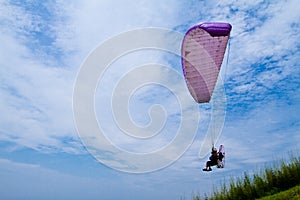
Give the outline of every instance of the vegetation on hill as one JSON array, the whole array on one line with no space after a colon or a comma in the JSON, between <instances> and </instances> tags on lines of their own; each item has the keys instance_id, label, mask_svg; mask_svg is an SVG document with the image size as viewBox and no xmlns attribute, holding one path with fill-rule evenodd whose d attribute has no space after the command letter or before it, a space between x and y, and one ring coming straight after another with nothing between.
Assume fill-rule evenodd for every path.
<instances>
[{"instance_id":1,"label":"vegetation on hill","mask_svg":"<svg viewBox=\"0 0 300 200\"><path fill-rule=\"evenodd\" d=\"M299 185L297 186L296 186L287 190L274 194L269 196L263 197L257 200L299 200L300 198L300 185Z\"/></svg>"},{"instance_id":2,"label":"vegetation on hill","mask_svg":"<svg viewBox=\"0 0 300 200\"><path fill-rule=\"evenodd\" d=\"M272 167L266 167L264 171L260 173L255 174L250 177L246 172L242 178L232 179L228 185L224 184L222 185L220 190L214 191L212 195L208 197L207 196L203 199L212 200L235 200L258 199L267 196L273 195L287 190L291 188L296 188L293 190L289 190L299 196L300 190L300 157L291 156L289 162L282 161ZM202 198L199 196L195 196L192 200L199 200ZM285 195L291 195L289 193Z\"/></svg>"}]
</instances>

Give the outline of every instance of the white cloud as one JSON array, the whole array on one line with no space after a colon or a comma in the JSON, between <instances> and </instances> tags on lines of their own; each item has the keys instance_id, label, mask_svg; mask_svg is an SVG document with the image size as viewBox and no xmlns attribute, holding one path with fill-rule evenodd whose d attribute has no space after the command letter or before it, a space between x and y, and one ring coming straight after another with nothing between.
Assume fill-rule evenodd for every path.
<instances>
[{"instance_id":1,"label":"white cloud","mask_svg":"<svg viewBox=\"0 0 300 200\"><path fill-rule=\"evenodd\" d=\"M59 7L63 8L64 15L67 20L67 26L61 27L58 39L63 48L69 48L79 52L75 55L81 57L80 63L84 57L102 42L118 34L138 28L145 27L156 27L171 28L177 24L176 18L177 12L179 9L178 4L175 0L171 0L167 2L155 1L125 1L119 2L106 0L104 1L91 1L83 2L79 1L70 3L63 1L59 2Z\"/></svg>"},{"instance_id":2,"label":"white cloud","mask_svg":"<svg viewBox=\"0 0 300 200\"><path fill-rule=\"evenodd\" d=\"M71 105L72 79L72 73L67 70L56 68L50 68L42 64L35 61L27 55L27 58L18 58L18 54L22 48L15 48L19 52L12 53L16 57L7 57L10 59L1 59L1 77L2 81L1 88L1 111L6 114L1 116L1 125L2 133L10 138L12 142L16 142L29 147L36 148L41 145L50 146L63 146L60 141L62 137L75 138L73 126Z\"/></svg>"},{"instance_id":3,"label":"white cloud","mask_svg":"<svg viewBox=\"0 0 300 200\"><path fill-rule=\"evenodd\" d=\"M34 6L36 2L27 2L23 4L12 4L7 1L1 4L1 18L4 28L1 37L6 43L2 44L1 64L2 86L1 90L2 102L1 106L6 115L2 115L1 138L17 144L39 150L51 148L75 153L78 146L72 118L72 89L76 71L86 55L99 43L118 33L139 27L158 26L169 28L177 24L176 17L178 6L173 0L167 3L142 1L118 4L110 1L69 2L59 1L55 4L44 2L41 6L51 13L50 20L37 10L30 10L30 6ZM51 35L48 39L50 43L44 49L42 41L43 37ZM56 56L57 51L63 55ZM165 17L160 17L163 12ZM70 145L75 148L70 150ZM39 33L34 36L33 32Z\"/></svg>"},{"instance_id":4,"label":"white cloud","mask_svg":"<svg viewBox=\"0 0 300 200\"><path fill-rule=\"evenodd\" d=\"M36 149L41 149L51 147L55 149L65 148L66 151L75 152L74 148L72 151L62 142L62 138L69 138L64 141L73 147L72 140L76 140L73 127L71 104L72 86L74 73L67 69L45 64L38 56L40 55L31 51L26 45L26 41L31 39L23 31L35 30L36 26L34 22L38 23L40 19L32 18L25 10L18 6L5 5L1 4L2 8L6 9L7 15L1 16L3 22L6 22L4 30L0 35L2 43L0 59L1 71L1 110L4 115L1 115L1 138L20 145ZM19 18L24 19L19 22ZM79 144L73 146L77 148Z\"/></svg>"},{"instance_id":5,"label":"white cloud","mask_svg":"<svg viewBox=\"0 0 300 200\"><path fill-rule=\"evenodd\" d=\"M75 176L65 173L60 172L37 165L11 161L12 160L0 159L0 173L1 177L0 186L0 199L22 199L26 198L31 199L86 199L84 198L93 199L99 199L99 197L107 199L113 199L118 197L118 194L113 192L111 188L115 188L116 184L111 178L103 177L94 178L81 176ZM122 192L121 188L118 192Z\"/></svg>"}]
</instances>

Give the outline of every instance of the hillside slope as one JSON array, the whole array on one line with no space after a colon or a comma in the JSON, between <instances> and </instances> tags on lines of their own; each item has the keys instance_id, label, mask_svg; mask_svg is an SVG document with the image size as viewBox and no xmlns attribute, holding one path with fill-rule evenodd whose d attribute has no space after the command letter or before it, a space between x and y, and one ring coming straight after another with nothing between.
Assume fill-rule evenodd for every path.
<instances>
[{"instance_id":1,"label":"hillside slope","mask_svg":"<svg viewBox=\"0 0 300 200\"><path fill-rule=\"evenodd\" d=\"M280 192L276 194L264 197L263 197L257 200L299 200L300 198L300 185L299 185L297 186L296 186L287 190Z\"/></svg>"}]
</instances>

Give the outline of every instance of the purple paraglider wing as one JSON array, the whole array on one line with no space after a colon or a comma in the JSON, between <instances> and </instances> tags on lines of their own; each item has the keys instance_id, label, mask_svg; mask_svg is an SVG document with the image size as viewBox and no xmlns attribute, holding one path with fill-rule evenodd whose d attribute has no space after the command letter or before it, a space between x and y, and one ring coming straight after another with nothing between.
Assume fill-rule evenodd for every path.
<instances>
[{"instance_id":1,"label":"purple paraglider wing","mask_svg":"<svg viewBox=\"0 0 300 200\"><path fill-rule=\"evenodd\" d=\"M184 37L181 50L182 58L182 64L184 76L189 90L192 96L196 102L201 103L209 102L214 89L223 59L224 55L227 45L231 29L232 28L230 24L222 22L205 22L194 26L188 30Z\"/></svg>"}]
</instances>

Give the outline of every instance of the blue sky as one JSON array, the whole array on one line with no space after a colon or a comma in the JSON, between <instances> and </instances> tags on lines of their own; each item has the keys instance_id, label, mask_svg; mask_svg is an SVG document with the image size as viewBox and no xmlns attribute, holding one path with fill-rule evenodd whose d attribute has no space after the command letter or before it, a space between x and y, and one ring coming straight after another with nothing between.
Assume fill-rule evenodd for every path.
<instances>
[{"instance_id":1,"label":"blue sky","mask_svg":"<svg viewBox=\"0 0 300 200\"><path fill-rule=\"evenodd\" d=\"M59 1L15 1L1 0L0 5L0 111L0 199L168 199L190 198L192 194L201 194L208 193L230 177L240 176L245 171L251 172L258 171L269 162L281 158L287 158L290 151L299 151L300 137L300 97L299 93L300 83L299 55L300 7L297 0L276 1L216 1L178 1L174 0L160 1ZM226 98L226 114L218 144L224 144L226 149L226 167L221 170L215 170L211 173L202 173L202 168L207 158L199 159L199 152L210 123L212 104L200 105L190 102L191 98L185 90L185 85L177 75L181 73L180 57L167 52L152 50L139 51L124 55L114 62L100 81L95 93L95 113L108 139L122 150L135 153L149 153L168 145L172 142L180 123L180 112L174 93L161 85L148 85L137 89L128 104L130 116L137 127L143 127L152 122L158 123L165 120L165 124L155 137L144 139L127 137L116 124L114 116L109 108L110 98L115 83L135 66L152 63L168 66L169 71L165 72L160 69L147 73L147 78L153 78L153 82L164 80L165 84L176 85L176 94L187 102L186 107L195 108L195 113L188 112L190 117L186 129L187 134L194 139L182 156L170 165L150 173L127 173L110 168L108 164L123 164L112 158L106 166L94 158L85 147L81 136L77 131L77 126L73 111L73 94L77 76L84 62L97 47L114 36L139 28L155 27L176 31L180 34L184 34L188 28L202 21L227 21L233 25L227 64L223 66L221 73L224 83ZM147 111L153 105L161 105L158 109L149 116ZM198 128L194 136L189 133L196 124ZM147 164L156 164L150 160L147 160Z\"/></svg>"}]
</instances>

